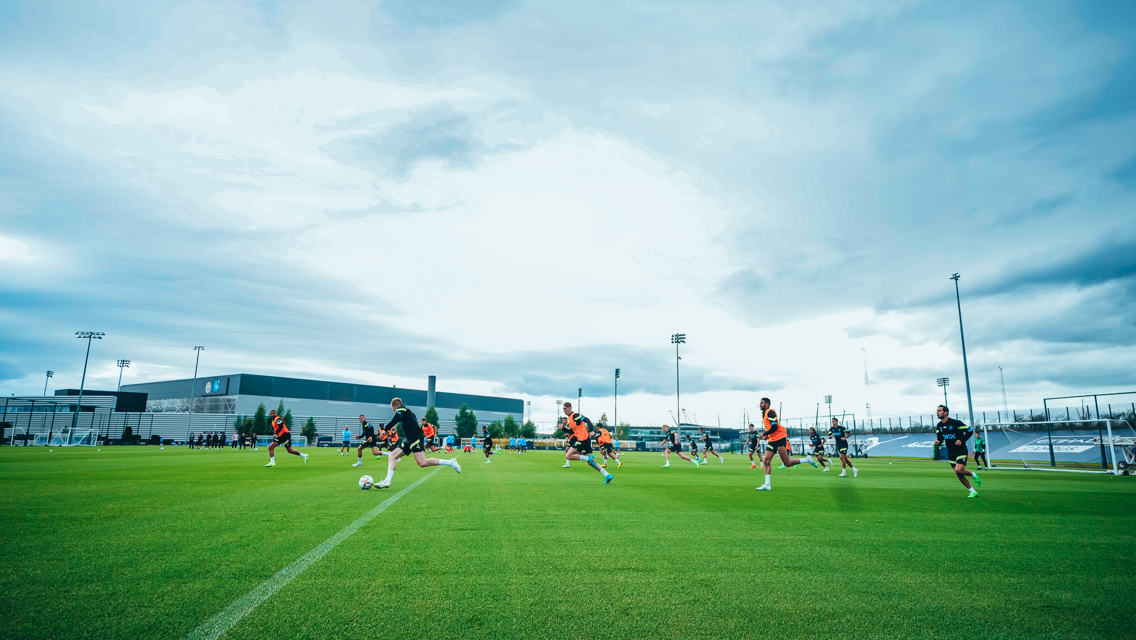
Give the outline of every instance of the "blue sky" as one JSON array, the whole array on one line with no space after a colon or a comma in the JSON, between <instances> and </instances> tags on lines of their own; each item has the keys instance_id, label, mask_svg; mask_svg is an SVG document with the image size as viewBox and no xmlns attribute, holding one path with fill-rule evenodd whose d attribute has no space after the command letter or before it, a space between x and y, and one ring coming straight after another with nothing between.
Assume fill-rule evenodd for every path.
<instances>
[{"instance_id":1,"label":"blue sky","mask_svg":"<svg viewBox=\"0 0 1136 640\"><path fill-rule=\"evenodd\" d=\"M952 273L960 271L976 409L1001 406L998 366L1004 368L1010 405L1035 408L1045 396L1132 388L1136 355L1136 65L1131 52L1136 18L1129 3L744 2L738 3L296 2L16 3L0 7L0 392L39 393L46 368L57 372L54 387L77 386L83 358L74 330L106 331L92 352L91 386L113 386L118 358L132 359L128 382L189 376L195 344L204 344L203 373L273 373L414 386L433 373L451 390L516 394L532 400L536 419L550 418L555 400L585 388L585 412L610 411L611 372L622 368L620 416L638 423L664 422L673 404L673 332L684 331L683 406L690 414L733 422L763 394L785 403L787 415L810 415L826 393L840 410L891 415L929 413L940 397L933 379L946 375L963 392ZM865 351L872 385L862 384Z\"/></svg>"}]
</instances>

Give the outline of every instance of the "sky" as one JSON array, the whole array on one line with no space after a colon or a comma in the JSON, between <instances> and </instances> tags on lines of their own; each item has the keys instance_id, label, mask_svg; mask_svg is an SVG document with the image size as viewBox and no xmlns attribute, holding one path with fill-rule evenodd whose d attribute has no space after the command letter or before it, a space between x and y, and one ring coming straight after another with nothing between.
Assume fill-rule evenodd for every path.
<instances>
[{"instance_id":1,"label":"sky","mask_svg":"<svg viewBox=\"0 0 1136 640\"><path fill-rule=\"evenodd\" d=\"M584 414L614 418L613 373L620 367L618 417L634 424L662 424L676 411L674 332L687 334L680 353L681 406L691 421L737 426L765 395L789 418L832 410L863 416L930 415L943 397L935 379L949 376L952 411L966 405L954 275L957 271L975 411L1002 409L1002 379L1011 409L1040 408L1043 397L1136 389L1136 4L1119 2L573 2L108 2L10 2L0 4L0 394L42 394L47 369L56 373L48 389L80 386L86 345L74 331L106 332L91 348L87 388L115 388L119 359L131 359L122 383L191 377L199 344L201 375L245 372L424 388L427 375L438 375L440 390L524 397L539 423L582 389Z\"/></svg>"}]
</instances>

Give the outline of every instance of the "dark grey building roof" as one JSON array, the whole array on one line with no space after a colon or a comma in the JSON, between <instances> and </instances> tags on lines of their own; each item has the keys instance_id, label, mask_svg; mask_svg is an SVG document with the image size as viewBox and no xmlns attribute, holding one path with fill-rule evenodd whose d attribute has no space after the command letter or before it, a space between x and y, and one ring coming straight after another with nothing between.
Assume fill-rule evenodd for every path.
<instances>
[{"instance_id":1,"label":"dark grey building roof","mask_svg":"<svg viewBox=\"0 0 1136 640\"><path fill-rule=\"evenodd\" d=\"M123 391L145 392L151 400L224 395L245 395L383 404L388 404L392 398L398 397L410 406L426 406L427 392L423 390L249 374L230 374L221 376L199 377L194 385L192 379L175 380L127 385L123 385ZM459 409L463 403L481 410L523 415L524 403L521 399L441 392L436 392L434 405L439 409Z\"/></svg>"}]
</instances>

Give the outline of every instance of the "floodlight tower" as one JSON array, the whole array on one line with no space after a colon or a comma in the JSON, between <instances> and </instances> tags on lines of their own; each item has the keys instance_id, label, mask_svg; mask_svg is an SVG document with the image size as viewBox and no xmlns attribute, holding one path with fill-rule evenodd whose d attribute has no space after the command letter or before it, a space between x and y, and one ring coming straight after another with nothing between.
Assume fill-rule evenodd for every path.
<instances>
[{"instance_id":1,"label":"floodlight tower","mask_svg":"<svg viewBox=\"0 0 1136 640\"><path fill-rule=\"evenodd\" d=\"M618 398L618 380L620 377L620 368L616 368L614 375L614 394L613 398L614 406L614 417L613 421L615 426L618 428L618 406L617 402Z\"/></svg>"},{"instance_id":2,"label":"floodlight tower","mask_svg":"<svg viewBox=\"0 0 1136 640\"><path fill-rule=\"evenodd\" d=\"M48 385L48 381L54 376L54 372L49 369L46 373L44 392L44 396L46 396L47 387Z\"/></svg>"},{"instance_id":3,"label":"floodlight tower","mask_svg":"<svg viewBox=\"0 0 1136 640\"><path fill-rule=\"evenodd\" d=\"M866 358L866 349L862 348L863 358L864 376L864 380L865 388L869 386L868 368Z\"/></svg>"},{"instance_id":4,"label":"floodlight tower","mask_svg":"<svg viewBox=\"0 0 1136 640\"><path fill-rule=\"evenodd\" d=\"M832 401L832 396L827 394L824 398L825 403L828 405L829 416L830 420L829 421L831 424L832 412L832 407L831 409Z\"/></svg>"},{"instance_id":5,"label":"floodlight tower","mask_svg":"<svg viewBox=\"0 0 1136 640\"><path fill-rule=\"evenodd\" d=\"M71 435L75 430L77 426L78 414L81 409L81 404L85 383L85 375L88 364L92 339L102 339L106 333L89 331L79 331L74 334L79 339L88 339L88 345L85 358L83 371L76 409L73 416L71 431L68 436L68 440L70 440Z\"/></svg>"},{"instance_id":6,"label":"floodlight tower","mask_svg":"<svg viewBox=\"0 0 1136 640\"><path fill-rule=\"evenodd\" d=\"M949 377L937 378L937 385L943 388L944 398L944 406L950 407L947 399L947 388L949 385Z\"/></svg>"},{"instance_id":7,"label":"floodlight tower","mask_svg":"<svg viewBox=\"0 0 1136 640\"><path fill-rule=\"evenodd\" d=\"M132 362L130 360L120 359L116 363L120 370L120 374L117 391L121 391L121 383L123 371L124 368L128 368Z\"/></svg>"},{"instance_id":8,"label":"floodlight tower","mask_svg":"<svg viewBox=\"0 0 1136 640\"><path fill-rule=\"evenodd\" d=\"M1009 416L1008 404L1005 390L1004 375L1002 368L1003 367L999 367L1001 382L1003 400L1004 410L1004 415ZM1004 421L1008 418L1003 418Z\"/></svg>"},{"instance_id":9,"label":"floodlight tower","mask_svg":"<svg viewBox=\"0 0 1136 640\"><path fill-rule=\"evenodd\" d=\"M965 345L965 339L963 331L963 324L961 312L961 301L958 282L960 278L960 274L956 273L949 278L954 281L956 288L956 300L958 307L958 311L960 326L960 337L964 366L964 376L966 387L968 404L969 420L970 425L974 426L974 415L971 390Z\"/></svg>"},{"instance_id":10,"label":"floodlight tower","mask_svg":"<svg viewBox=\"0 0 1136 640\"><path fill-rule=\"evenodd\" d=\"M679 355L679 344L685 344L687 336L683 333L676 333L671 335L671 342L675 345L676 351L676 419L678 431L677 437L681 437L681 414L680 389L679 364L681 358Z\"/></svg>"},{"instance_id":11,"label":"floodlight tower","mask_svg":"<svg viewBox=\"0 0 1136 640\"><path fill-rule=\"evenodd\" d=\"M194 374L189 396L189 414L187 426L187 439L191 433L193 412L195 397L196 380L200 356L200 351L204 349L204 346L195 346L194 349L196 353Z\"/></svg>"}]
</instances>

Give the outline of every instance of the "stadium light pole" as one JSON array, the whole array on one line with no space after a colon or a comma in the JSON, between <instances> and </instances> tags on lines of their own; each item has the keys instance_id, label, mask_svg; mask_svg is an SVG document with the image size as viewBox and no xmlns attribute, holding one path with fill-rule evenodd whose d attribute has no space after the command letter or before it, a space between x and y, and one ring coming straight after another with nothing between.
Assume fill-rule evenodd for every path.
<instances>
[{"instance_id":1,"label":"stadium light pole","mask_svg":"<svg viewBox=\"0 0 1136 640\"><path fill-rule=\"evenodd\" d=\"M936 382L939 387L943 388L944 398L944 406L949 407L949 404L947 400L947 386L949 386L949 378L944 377L942 378L938 378Z\"/></svg>"},{"instance_id":2,"label":"stadium light pole","mask_svg":"<svg viewBox=\"0 0 1136 640\"><path fill-rule=\"evenodd\" d=\"M88 366L91 343L92 339L101 339L105 334L101 332L83 331L75 332L77 339L88 339L88 345L85 358L83 371L76 409L73 416L71 431L68 436L68 441L77 426L78 415L81 408L81 404L83 393L85 386L85 374Z\"/></svg>"},{"instance_id":3,"label":"stadium light pole","mask_svg":"<svg viewBox=\"0 0 1136 640\"><path fill-rule=\"evenodd\" d=\"M679 344L685 344L687 336L683 333L676 333L671 335L671 342L675 344L676 352L676 417L677 437L681 438L681 415L680 388L679 365L681 358L679 355Z\"/></svg>"},{"instance_id":4,"label":"stadium light pole","mask_svg":"<svg viewBox=\"0 0 1136 640\"><path fill-rule=\"evenodd\" d=\"M44 396L46 397L46 393L49 380L54 376L54 372L49 369L46 373L44 392Z\"/></svg>"},{"instance_id":5,"label":"stadium light pole","mask_svg":"<svg viewBox=\"0 0 1136 640\"><path fill-rule=\"evenodd\" d=\"M578 388L578 400L576 408L576 412L582 413L582 388Z\"/></svg>"},{"instance_id":6,"label":"stadium light pole","mask_svg":"<svg viewBox=\"0 0 1136 640\"><path fill-rule=\"evenodd\" d=\"M118 383L117 391L121 391L121 384L123 369L130 367L131 361L129 360L119 359L116 364L120 369L120 375Z\"/></svg>"},{"instance_id":7,"label":"stadium light pole","mask_svg":"<svg viewBox=\"0 0 1136 640\"><path fill-rule=\"evenodd\" d=\"M967 394L969 418L969 424L973 429L974 421L974 415L971 390L965 346L965 339L963 331L963 324L961 312L961 300L958 282L960 278L960 274L956 273L949 278L954 281L956 289L956 300L958 308L959 321L960 325L960 338L962 349L962 353L964 364L964 376Z\"/></svg>"},{"instance_id":8,"label":"stadium light pole","mask_svg":"<svg viewBox=\"0 0 1136 640\"><path fill-rule=\"evenodd\" d=\"M189 396L189 414L187 428L187 439L191 433L194 401L195 399L194 392L200 356L200 351L204 349L204 346L195 346L194 349L196 353L194 374Z\"/></svg>"}]
</instances>

